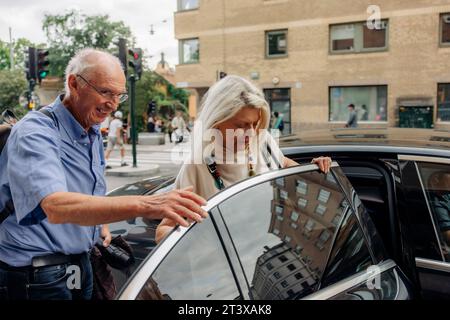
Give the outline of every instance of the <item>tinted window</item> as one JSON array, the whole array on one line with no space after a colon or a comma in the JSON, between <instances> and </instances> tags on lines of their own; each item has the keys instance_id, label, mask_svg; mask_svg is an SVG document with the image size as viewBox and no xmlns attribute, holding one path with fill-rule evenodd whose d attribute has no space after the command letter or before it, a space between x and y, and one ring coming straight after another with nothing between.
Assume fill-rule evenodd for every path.
<instances>
[{"instance_id":1,"label":"tinted window","mask_svg":"<svg viewBox=\"0 0 450 320\"><path fill-rule=\"evenodd\" d=\"M203 299L235 299L240 297L237 287L215 230L212 223L211 219L206 219L203 223L194 225L190 231L180 240L158 267L145 284L138 296L137 299L149 299L153 300L170 299L187 299L192 300Z\"/></svg>"},{"instance_id":2,"label":"tinted window","mask_svg":"<svg viewBox=\"0 0 450 320\"><path fill-rule=\"evenodd\" d=\"M404 230L411 239L406 238L405 241L411 241L414 246L414 256L424 258L438 260L442 260L442 256L440 246L437 241L436 234L427 205L427 201L424 194L418 174L415 162L410 161L400 162L401 174L401 185L402 189L398 196L398 203L400 210L400 216L404 221L405 225Z\"/></svg>"},{"instance_id":3,"label":"tinted window","mask_svg":"<svg viewBox=\"0 0 450 320\"><path fill-rule=\"evenodd\" d=\"M318 172L310 172L283 177L283 183L278 179L258 185L241 192L219 205L219 209L223 216L241 260L254 299L295 299L300 298L316 290L319 281L325 268L336 230L336 225L332 222L341 219L343 211L343 203L346 203L344 196L332 175L327 176ZM319 193L330 192L326 204L319 200ZM280 198L280 190L288 193L288 199ZM307 200L306 206L298 206L300 198ZM316 208L320 204L325 207L320 213L316 212ZM298 190L299 185L307 185L307 189ZM291 226L294 219L296 227Z\"/></svg>"},{"instance_id":4,"label":"tinted window","mask_svg":"<svg viewBox=\"0 0 450 320\"><path fill-rule=\"evenodd\" d=\"M342 222L331 254L330 256L329 265L321 283L322 288L344 279L345 278L367 269L372 263L369 251L365 242L364 237L355 215L350 208Z\"/></svg>"},{"instance_id":5,"label":"tinted window","mask_svg":"<svg viewBox=\"0 0 450 320\"><path fill-rule=\"evenodd\" d=\"M450 263L450 165L427 163L418 163L419 170L423 185L426 191L427 198L429 203L436 230L444 257Z\"/></svg>"}]
</instances>

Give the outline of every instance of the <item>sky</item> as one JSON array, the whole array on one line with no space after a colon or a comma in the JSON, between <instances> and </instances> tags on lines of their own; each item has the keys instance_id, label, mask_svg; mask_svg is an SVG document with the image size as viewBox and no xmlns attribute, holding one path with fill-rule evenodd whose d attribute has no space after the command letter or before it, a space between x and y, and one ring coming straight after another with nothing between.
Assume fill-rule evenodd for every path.
<instances>
[{"instance_id":1,"label":"sky","mask_svg":"<svg viewBox=\"0 0 450 320\"><path fill-rule=\"evenodd\" d=\"M176 10L177 0L63 0L59 1L51 0L0 0L0 39L9 43L9 27L12 27L12 39L26 38L35 43L46 43L46 38L41 26L45 14L63 14L67 11L73 9L80 10L82 14L93 15L108 14L113 22L121 20L129 27L136 38L137 42L136 46L144 49L147 56L154 56L148 58L149 65L153 68L159 60L163 51L166 59L173 68L178 62L178 49L177 42L174 37L174 21L173 17ZM150 35L150 27L153 23L154 35Z\"/></svg>"}]
</instances>

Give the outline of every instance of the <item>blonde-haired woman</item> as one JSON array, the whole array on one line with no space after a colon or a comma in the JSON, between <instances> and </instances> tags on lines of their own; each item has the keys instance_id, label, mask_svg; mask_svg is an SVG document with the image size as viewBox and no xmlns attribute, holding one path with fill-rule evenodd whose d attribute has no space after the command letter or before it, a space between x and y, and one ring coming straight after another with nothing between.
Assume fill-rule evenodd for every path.
<instances>
[{"instance_id":1,"label":"blonde-haired woman","mask_svg":"<svg viewBox=\"0 0 450 320\"><path fill-rule=\"evenodd\" d=\"M209 89L202 101L200 113L194 127L194 132L192 141L193 147L190 157L183 165L176 179L175 184L177 189L192 186L194 192L207 199L222 189L249 177L253 175L280 168L298 165L295 161L283 156L275 141L267 131L270 120L270 109L262 91L249 81L239 76L229 75L216 83ZM156 230L156 239L158 243L174 226L171 221L164 219ZM321 170L326 173L330 170L331 160L328 156L312 159L312 162L318 164Z\"/></svg>"}]
</instances>

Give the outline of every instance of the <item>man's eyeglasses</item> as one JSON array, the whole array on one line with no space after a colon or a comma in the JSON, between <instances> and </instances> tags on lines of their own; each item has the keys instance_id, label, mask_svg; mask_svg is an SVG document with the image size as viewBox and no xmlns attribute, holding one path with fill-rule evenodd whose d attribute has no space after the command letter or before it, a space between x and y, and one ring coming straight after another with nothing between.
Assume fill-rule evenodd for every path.
<instances>
[{"instance_id":1,"label":"man's eyeglasses","mask_svg":"<svg viewBox=\"0 0 450 320\"><path fill-rule=\"evenodd\" d=\"M84 81L97 92L97 93L111 101L114 101L116 97L119 99L119 103L121 103L125 102L128 98L128 94L126 93L122 93L116 94L111 92L111 91L103 89L99 89L93 85L81 75L77 74L76 76L81 78Z\"/></svg>"}]
</instances>

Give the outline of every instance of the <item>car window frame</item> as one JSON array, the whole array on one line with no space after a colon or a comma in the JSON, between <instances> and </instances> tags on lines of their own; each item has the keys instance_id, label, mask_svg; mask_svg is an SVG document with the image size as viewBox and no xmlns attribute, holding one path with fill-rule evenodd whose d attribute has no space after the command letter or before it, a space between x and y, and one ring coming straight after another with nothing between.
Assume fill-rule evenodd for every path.
<instances>
[{"instance_id":1,"label":"car window frame","mask_svg":"<svg viewBox=\"0 0 450 320\"><path fill-rule=\"evenodd\" d=\"M437 260L428 258L420 257L416 257L416 262L421 261L422 266L425 261L433 261L440 262L448 264L449 270L450 272L450 263L446 261L444 255L442 251L441 242L439 236L438 230L436 225L435 220L434 214L431 208L423 180L419 169L418 162L423 162L439 164L446 164L450 165L450 159L439 157L422 156L410 155L398 155L399 160L413 162L414 164L422 192L425 199L427 209L429 214L429 218L432 224L436 242L439 246L441 260Z\"/></svg>"}]
</instances>

